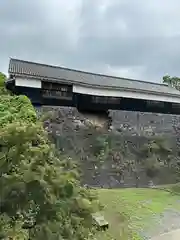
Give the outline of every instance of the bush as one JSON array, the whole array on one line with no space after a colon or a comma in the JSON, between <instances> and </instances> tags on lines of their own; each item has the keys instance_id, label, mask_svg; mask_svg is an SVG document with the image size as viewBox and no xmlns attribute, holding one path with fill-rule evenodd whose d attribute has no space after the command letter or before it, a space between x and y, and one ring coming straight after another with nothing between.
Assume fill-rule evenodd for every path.
<instances>
[{"instance_id":1,"label":"bush","mask_svg":"<svg viewBox=\"0 0 180 240\"><path fill-rule=\"evenodd\" d=\"M89 221L91 213L94 209L98 209L98 201L96 201L96 194L90 190L81 187L77 178L77 172L74 164L69 164L67 169L66 159L56 152L54 145L48 140L48 135L43 128L43 124L37 117L34 109L29 99L24 96L11 96L7 93L1 95L0 102L0 184L1 188L0 195L0 237L6 238L21 239L31 239L65 239L74 240L87 239L92 229L91 222Z\"/></svg>"},{"instance_id":2,"label":"bush","mask_svg":"<svg viewBox=\"0 0 180 240\"><path fill-rule=\"evenodd\" d=\"M6 79L6 75L0 72L0 87L4 88L4 84Z\"/></svg>"}]
</instances>

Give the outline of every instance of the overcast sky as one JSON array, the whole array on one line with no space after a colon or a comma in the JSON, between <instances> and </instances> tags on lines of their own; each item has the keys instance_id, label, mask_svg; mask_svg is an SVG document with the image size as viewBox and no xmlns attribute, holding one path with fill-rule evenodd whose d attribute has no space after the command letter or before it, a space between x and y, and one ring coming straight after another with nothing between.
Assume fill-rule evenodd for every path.
<instances>
[{"instance_id":1,"label":"overcast sky","mask_svg":"<svg viewBox=\"0 0 180 240\"><path fill-rule=\"evenodd\" d=\"M180 76L180 0L0 0L0 71L7 73L9 60L9 57L13 57L33 61L64 66L68 67L126 77L159 82L165 74Z\"/></svg>"}]
</instances>

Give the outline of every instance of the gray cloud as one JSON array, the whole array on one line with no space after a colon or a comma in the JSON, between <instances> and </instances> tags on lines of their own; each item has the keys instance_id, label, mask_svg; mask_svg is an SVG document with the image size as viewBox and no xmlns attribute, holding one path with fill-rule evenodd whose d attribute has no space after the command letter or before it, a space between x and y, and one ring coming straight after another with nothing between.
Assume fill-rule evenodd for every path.
<instances>
[{"instance_id":1,"label":"gray cloud","mask_svg":"<svg viewBox=\"0 0 180 240\"><path fill-rule=\"evenodd\" d=\"M178 11L180 4L179 0L153 0L149 1L139 0L73 0L69 1L61 0L41 0L37 1L33 0L19 0L15 1L8 0L0 2L0 70L7 72L8 67L9 57L15 57L23 59L65 66L75 68L118 75L123 77L127 77L160 81L163 75L167 73L171 75L180 76L179 64L180 56L180 16Z\"/></svg>"}]
</instances>

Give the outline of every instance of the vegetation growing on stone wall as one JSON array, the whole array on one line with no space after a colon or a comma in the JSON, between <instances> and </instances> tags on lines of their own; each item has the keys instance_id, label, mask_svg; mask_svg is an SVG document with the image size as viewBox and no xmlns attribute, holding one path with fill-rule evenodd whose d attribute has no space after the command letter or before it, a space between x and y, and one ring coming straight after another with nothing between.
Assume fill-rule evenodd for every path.
<instances>
[{"instance_id":1,"label":"vegetation growing on stone wall","mask_svg":"<svg viewBox=\"0 0 180 240\"><path fill-rule=\"evenodd\" d=\"M33 240L38 239L63 239L74 240L87 239L92 229L90 218L91 212L98 209L99 205L95 193L87 189L81 187L77 178L76 166L70 164L62 155L58 154L53 145L49 140L47 132L44 130L42 122L37 119L36 113L29 99L24 96L12 96L3 90L3 84L5 77L2 73L0 77L1 90L0 107L0 202L0 239L20 239L24 240L29 239Z\"/></svg>"},{"instance_id":2,"label":"vegetation growing on stone wall","mask_svg":"<svg viewBox=\"0 0 180 240\"><path fill-rule=\"evenodd\" d=\"M166 165L172 154L172 149L170 148L165 140L159 137L155 137L157 138L150 138L148 142L142 146L139 152L139 158L141 159L142 163L145 167L145 170L148 177L152 180L157 176L159 171L161 167Z\"/></svg>"}]
</instances>

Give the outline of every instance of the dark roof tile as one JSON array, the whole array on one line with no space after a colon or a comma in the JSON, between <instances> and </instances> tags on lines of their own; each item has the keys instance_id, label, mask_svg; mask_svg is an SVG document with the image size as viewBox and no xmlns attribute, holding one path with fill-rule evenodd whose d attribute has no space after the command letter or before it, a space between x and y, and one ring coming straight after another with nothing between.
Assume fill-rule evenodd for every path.
<instances>
[{"instance_id":1,"label":"dark roof tile","mask_svg":"<svg viewBox=\"0 0 180 240\"><path fill-rule=\"evenodd\" d=\"M9 70L10 74L18 75L33 76L46 79L60 81L65 80L72 83L91 85L99 86L103 88L108 88L108 87L116 89L122 88L129 89L145 91L160 93L178 95L180 96L180 92L164 84L161 84L143 81L123 78L87 72L61 67L54 66L48 65L32 62L15 59L10 59Z\"/></svg>"}]
</instances>

